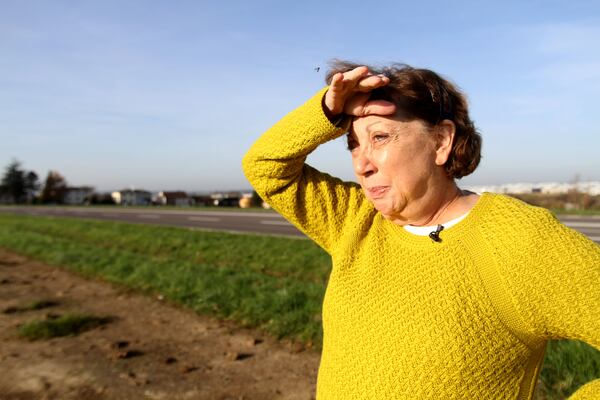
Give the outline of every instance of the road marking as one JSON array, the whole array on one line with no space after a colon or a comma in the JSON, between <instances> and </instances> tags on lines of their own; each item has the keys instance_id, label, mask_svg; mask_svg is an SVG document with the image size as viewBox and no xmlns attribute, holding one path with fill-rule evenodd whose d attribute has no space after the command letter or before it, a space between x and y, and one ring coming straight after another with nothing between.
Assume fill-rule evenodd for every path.
<instances>
[{"instance_id":1,"label":"road marking","mask_svg":"<svg viewBox=\"0 0 600 400\"><path fill-rule=\"evenodd\" d=\"M565 225L570 227L587 228L600 228L600 223L594 222L575 222L567 221L569 222L564 222Z\"/></svg>"},{"instance_id":2,"label":"road marking","mask_svg":"<svg viewBox=\"0 0 600 400\"><path fill-rule=\"evenodd\" d=\"M210 217L188 217L188 220L192 221L205 222L215 222L220 221L220 218Z\"/></svg>"},{"instance_id":3,"label":"road marking","mask_svg":"<svg viewBox=\"0 0 600 400\"><path fill-rule=\"evenodd\" d=\"M285 221L260 221L261 224L270 225L276 225L287 226L291 226L291 224L289 222Z\"/></svg>"},{"instance_id":4,"label":"road marking","mask_svg":"<svg viewBox=\"0 0 600 400\"><path fill-rule=\"evenodd\" d=\"M153 219L159 219L160 217L159 215L149 214L141 214L137 215L138 218Z\"/></svg>"}]
</instances>

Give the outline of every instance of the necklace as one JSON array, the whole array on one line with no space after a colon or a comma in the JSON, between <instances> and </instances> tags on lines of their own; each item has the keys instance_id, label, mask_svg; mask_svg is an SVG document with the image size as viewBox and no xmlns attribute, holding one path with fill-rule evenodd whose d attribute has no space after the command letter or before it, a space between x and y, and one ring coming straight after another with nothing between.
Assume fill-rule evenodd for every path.
<instances>
[{"instance_id":1,"label":"necklace","mask_svg":"<svg viewBox=\"0 0 600 400\"><path fill-rule=\"evenodd\" d=\"M440 232L445 228L442 224L438 224L436 230L429 233L429 237L435 242L441 242L441 238L439 236ZM459 198L460 198L462 194L462 190L458 189L458 192L451 202L448 203L444 208L437 219L440 220L448 208Z\"/></svg>"},{"instance_id":2,"label":"necklace","mask_svg":"<svg viewBox=\"0 0 600 400\"><path fill-rule=\"evenodd\" d=\"M413 226L424 226L422 227L429 226L435 219L440 220L444 215L446 211L457 199L461 197L462 193L463 193L462 190L458 189L458 191L456 195L449 203L445 205L438 217L434 219L433 215L432 218L424 223L419 225L414 225L413 223Z\"/></svg>"},{"instance_id":3,"label":"necklace","mask_svg":"<svg viewBox=\"0 0 600 400\"><path fill-rule=\"evenodd\" d=\"M445 206L437 219L440 220L444 215L444 214L449 207L458 199L460 198L462 194L462 190L460 189L458 189L458 191L455 197Z\"/></svg>"}]
</instances>

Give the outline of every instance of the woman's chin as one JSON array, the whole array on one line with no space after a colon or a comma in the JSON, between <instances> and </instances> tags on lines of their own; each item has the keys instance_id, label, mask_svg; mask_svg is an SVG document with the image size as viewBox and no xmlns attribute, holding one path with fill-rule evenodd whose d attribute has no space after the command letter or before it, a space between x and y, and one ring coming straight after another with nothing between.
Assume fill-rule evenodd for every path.
<instances>
[{"instance_id":1,"label":"woman's chin","mask_svg":"<svg viewBox=\"0 0 600 400\"><path fill-rule=\"evenodd\" d=\"M391 220L395 220L399 218L402 219L401 213L402 209L401 209L394 204L389 201L389 199L377 199L373 200L370 200L376 210L386 219Z\"/></svg>"},{"instance_id":2,"label":"woman's chin","mask_svg":"<svg viewBox=\"0 0 600 400\"><path fill-rule=\"evenodd\" d=\"M371 200L372 203L375 209L380 213L387 219L393 215L394 214L393 209L389 203L380 199L376 199L378 200Z\"/></svg>"}]
</instances>

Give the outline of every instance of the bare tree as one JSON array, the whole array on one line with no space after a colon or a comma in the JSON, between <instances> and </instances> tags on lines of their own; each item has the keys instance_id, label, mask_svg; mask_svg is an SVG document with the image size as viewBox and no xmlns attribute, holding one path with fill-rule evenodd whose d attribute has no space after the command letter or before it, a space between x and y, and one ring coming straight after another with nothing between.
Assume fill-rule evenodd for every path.
<instances>
[{"instance_id":1,"label":"bare tree","mask_svg":"<svg viewBox=\"0 0 600 400\"><path fill-rule=\"evenodd\" d=\"M65 179L59 172L51 170L48 174L46 178L44 186L41 194L40 199L42 203L52 203L59 204L63 203L65 194L66 193L67 183Z\"/></svg>"}]
</instances>

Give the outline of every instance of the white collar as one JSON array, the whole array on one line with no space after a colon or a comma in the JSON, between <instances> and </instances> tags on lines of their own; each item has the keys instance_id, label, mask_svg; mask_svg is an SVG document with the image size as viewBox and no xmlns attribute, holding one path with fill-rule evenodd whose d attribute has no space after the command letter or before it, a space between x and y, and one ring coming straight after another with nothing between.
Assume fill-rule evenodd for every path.
<instances>
[{"instance_id":1,"label":"white collar","mask_svg":"<svg viewBox=\"0 0 600 400\"><path fill-rule=\"evenodd\" d=\"M433 231L437 230L437 225L429 226L423 226L403 225L404 229L413 234L421 236L427 236ZM447 229L463 220L469 213L471 211L467 211L466 213L441 225L443 225L444 229Z\"/></svg>"}]
</instances>

